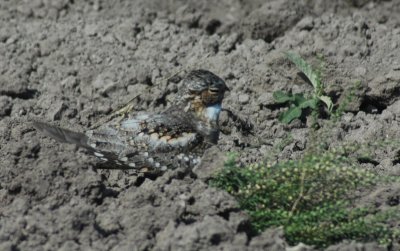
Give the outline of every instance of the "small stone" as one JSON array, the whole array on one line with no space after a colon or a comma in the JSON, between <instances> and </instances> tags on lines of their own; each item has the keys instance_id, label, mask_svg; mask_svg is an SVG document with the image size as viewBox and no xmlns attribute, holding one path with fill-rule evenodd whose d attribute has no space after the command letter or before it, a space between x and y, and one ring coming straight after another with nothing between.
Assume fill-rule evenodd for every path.
<instances>
[{"instance_id":1,"label":"small stone","mask_svg":"<svg viewBox=\"0 0 400 251\"><path fill-rule=\"evenodd\" d=\"M312 17L308 16L299 21L299 23L297 25L300 30L312 30L314 27L314 21Z\"/></svg>"},{"instance_id":2,"label":"small stone","mask_svg":"<svg viewBox=\"0 0 400 251\"><path fill-rule=\"evenodd\" d=\"M242 104L247 104L249 102L250 98L248 94L240 94L239 97L239 102Z\"/></svg>"},{"instance_id":3,"label":"small stone","mask_svg":"<svg viewBox=\"0 0 400 251\"><path fill-rule=\"evenodd\" d=\"M16 35L9 37L6 41L5 43L8 45L8 44L12 44L16 42L18 40L18 36Z\"/></svg>"},{"instance_id":4,"label":"small stone","mask_svg":"<svg viewBox=\"0 0 400 251\"><path fill-rule=\"evenodd\" d=\"M110 44L113 44L115 42L115 38L112 34L108 34L106 35L101 38L102 42Z\"/></svg>"},{"instance_id":5,"label":"small stone","mask_svg":"<svg viewBox=\"0 0 400 251\"><path fill-rule=\"evenodd\" d=\"M261 95L258 99L258 103L264 105L271 105L275 104L275 101L273 97L273 94L269 92L268 92L261 94Z\"/></svg>"},{"instance_id":6,"label":"small stone","mask_svg":"<svg viewBox=\"0 0 400 251\"><path fill-rule=\"evenodd\" d=\"M88 36L93 36L97 34L97 25L93 24L89 24L85 26L84 29L84 33Z\"/></svg>"},{"instance_id":7,"label":"small stone","mask_svg":"<svg viewBox=\"0 0 400 251\"><path fill-rule=\"evenodd\" d=\"M118 220L114 214L108 214L104 213L106 214L102 214L97 217L96 221L98 225L104 232L108 233L117 232L120 228L120 226Z\"/></svg>"},{"instance_id":8,"label":"small stone","mask_svg":"<svg viewBox=\"0 0 400 251\"><path fill-rule=\"evenodd\" d=\"M234 48L236 44L240 37L237 33L232 33L234 34L229 35L223 43L221 44L220 49L222 51L228 52Z\"/></svg>"},{"instance_id":9,"label":"small stone","mask_svg":"<svg viewBox=\"0 0 400 251\"><path fill-rule=\"evenodd\" d=\"M48 116L48 118L53 121L60 120L63 114L68 108L68 106L63 102L59 102L55 104L49 109Z\"/></svg>"},{"instance_id":10,"label":"small stone","mask_svg":"<svg viewBox=\"0 0 400 251\"><path fill-rule=\"evenodd\" d=\"M61 251L75 251L80 250L80 246L75 241L71 240L66 240L68 241L65 241L59 249Z\"/></svg>"},{"instance_id":11,"label":"small stone","mask_svg":"<svg viewBox=\"0 0 400 251\"><path fill-rule=\"evenodd\" d=\"M92 84L95 89L99 90L99 93L103 95L107 93L115 91L117 88L117 84L115 81L115 75L114 77L113 73L108 72L105 72L100 74L99 74L93 82Z\"/></svg>"},{"instance_id":12,"label":"small stone","mask_svg":"<svg viewBox=\"0 0 400 251\"><path fill-rule=\"evenodd\" d=\"M0 118L7 116L9 116L11 114L12 106L12 101L10 97L4 96L0 96Z\"/></svg>"},{"instance_id":13,"label":"small stone","mask_svg":"<svg viewBox=\"0 0 400 251\"><path fill-rule=\"evenodd\" d=\"M361 76L365 76L366 72L367 74L367 69L364 67L360 66L356 68L354 72L357 77Z\"/></svg>"},{"instance_id":14,"label":"small stone","mask_svg":"<svg viewBox=\"0 0 400 251\"><path fill-rule=\"evenodd\" d=\"M391 113L396 115L398 118L400 115L399 116L400 112L400 100L399 100L395 102L394 103L387 107L387 110L391 112Z\"/></svg>"},{"instance_id":15,"label":"small stone","mask_svg":"<svg viewBox=\"0 0 400 251\"><path fill-rule=\"evenodd\" d=\"M284 239L283 229L281 228L271 228L266 230L258 236L257 236L251 240L249 246L254 250L286 250L287 245Z\"/></svg>"}]
</instances>

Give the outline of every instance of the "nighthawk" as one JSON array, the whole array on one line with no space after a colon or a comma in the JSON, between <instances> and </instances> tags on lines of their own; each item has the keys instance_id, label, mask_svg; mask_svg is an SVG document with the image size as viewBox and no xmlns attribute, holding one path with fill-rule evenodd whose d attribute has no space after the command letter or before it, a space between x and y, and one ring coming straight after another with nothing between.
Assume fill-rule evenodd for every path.
<instances>
[{"instance_id":1,"label":"nighthawk","mask_svg":"<svg viewBox=\"0 0 400 251\"><path fill-rule=\"evenodd\" d=\"M200 157L205 148L211 144L216 144L219 137L218 119L224 94L228 89L224 81L218 76L207 70L192 70L183 79L183 88L176 103L162 113L144 113L122 119L114 119L93 130L88 130L84 133L71 131L41 122L34 122L34 127L45 134L61 142L74 144L85 149L102 160L101 164L102 168L119 169L132 169L139 173L150 173L155 174L181 166L192 167L200 161Z\"/></svg>"}]
</instances>

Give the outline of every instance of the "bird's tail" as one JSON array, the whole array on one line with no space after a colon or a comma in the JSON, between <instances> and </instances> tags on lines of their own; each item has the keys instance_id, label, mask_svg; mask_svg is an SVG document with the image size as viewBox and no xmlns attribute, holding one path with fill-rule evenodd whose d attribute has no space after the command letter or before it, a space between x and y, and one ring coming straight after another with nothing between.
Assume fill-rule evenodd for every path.
<instances>
[{"instance_id":1,"label":"bird's tail","mask_svg":"<svg viewBox=\"0 0 400 251\"><path fill-rule=\"evenodd\" d=\"M84 134L79 132L75 132L67 129L61 128L46 123L40 122L35 122L37 121L33 122L33 126L39 131L45 134L46 135L51 137L62 143L66 143L75 144L81 147L87 148L91 148L88 144L88 137Z\"/></svg>"}]
</instances>

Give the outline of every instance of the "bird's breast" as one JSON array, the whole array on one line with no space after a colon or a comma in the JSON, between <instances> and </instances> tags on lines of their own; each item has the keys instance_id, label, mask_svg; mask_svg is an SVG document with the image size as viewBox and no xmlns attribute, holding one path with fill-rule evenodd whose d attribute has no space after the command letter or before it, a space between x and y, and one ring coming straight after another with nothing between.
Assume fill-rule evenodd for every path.
<instances>
[{"instance_id":1,"label":"bird's breast","mask_svg":"<svg viewBox=\"0 0 400 251\"><path fill-rule=\"evenodd\" d=\"M208 106L205 110L205 115L208 121L215 122L217 122L219 117L219 115L221 111L221 104L214 104L216 105Z\"/></svg>"}]
</instances>

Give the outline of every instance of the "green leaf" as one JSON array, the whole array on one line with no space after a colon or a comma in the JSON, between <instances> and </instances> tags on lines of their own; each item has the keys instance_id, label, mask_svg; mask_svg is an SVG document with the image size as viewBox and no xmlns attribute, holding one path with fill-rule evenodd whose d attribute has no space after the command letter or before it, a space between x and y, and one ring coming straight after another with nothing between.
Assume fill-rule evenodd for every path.
<instances>
[{"instance_id":1,"label":"green leaf","mask_svg":"<svg viewBox=\"0 0 400 251\"><path fill-rule=\"evenodd\" d=\"M326 104L327 107L329 112L331 112L333 107L333 103L330 97L328 96L320 96L319 99Z\"/></svg>"},{"instance_id":2,"label":"green leaf","mask_svg":"<svg viewBox=\"0 0 400 251\"><path fill-rule=\"evenodd\" d=\"M302 113L302 111L300 107L294 106L295 107L291 107L286 111L280 114L279 119L279 121L285 124L288 124L293 120L300 117Z\"/></svg>"},{"instance_id":3,"label":"green leaf","mask_svg":"<svg viewBox=\"0 0 400 251\"><path fill-rule=\"evenodd\" d=\"M307 108L316 109L318 104L318 99L313 98L309 99L306 99L302 93L298 94L294 94L294 98L295 100L294 102L295 106L299 107L299 108L303 109Z\"/></svg>"},{"instance_id":4,"label":"green leaf","mask_svg":"<svg viewBox=\"0 0 400 251\"><path fill-rule=\"evenodd\" d=\"M290 101L294 101L294 97L292 95L279 90L279 91L274 92L273 95L274 98L277 103L284 103Z\"/></svg>"},{"instance_id":5,"label":"green leaf","mask_svg":"<svg viewBox=\"0 0 400 251\"><path fill-rule=\"evenodd\" d=\"M299 105L299 106L301 109L310 108L314 110L314 109L318 109L317 108L318 101L315 99L309 99L307 100L306 100L300 104Z\"/></svg>"},{"instance_id":6,"label":"green leaf","mask_svg":"<svg viewBox=\"0 0 400 251\"><path fill-rule=\"evenodd\" d=\"M302 93L298 93L300 94L294 94L294 102L295 106L301 106L299 105L303 103L307 100Z\"/></svg>"},{"instance_id":7,"label":"green leaf","mask_svg":"<svg viewBox=\"0 0 400 251\"><path fill-rule=\"evenodd\" d=\"M310 81L312 84L315 90L320 90L322 87L320 76L320 74L312 69L312 67L300 56L293 52L286 52L285 54L287 58L297 66L299 70L303 72Z\"/></svg>"}]
</instances>

